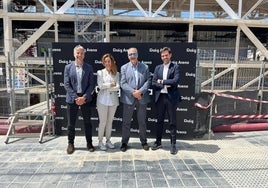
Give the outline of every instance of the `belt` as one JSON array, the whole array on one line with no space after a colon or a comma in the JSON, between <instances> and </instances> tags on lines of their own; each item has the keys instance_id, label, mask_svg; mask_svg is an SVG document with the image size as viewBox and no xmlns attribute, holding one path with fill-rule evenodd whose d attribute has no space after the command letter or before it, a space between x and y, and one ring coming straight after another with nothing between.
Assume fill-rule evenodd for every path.
<instances>
[{"instance_id":1,"label":"belt","mask_svg":"<svg viewBox=\"0 0 268 188\"><path fill-rule=\"evenodd\" d=\"M81 93L77 93L78 98L79 97L82 97L84 95Z\"/></svg>"}]
</instances>

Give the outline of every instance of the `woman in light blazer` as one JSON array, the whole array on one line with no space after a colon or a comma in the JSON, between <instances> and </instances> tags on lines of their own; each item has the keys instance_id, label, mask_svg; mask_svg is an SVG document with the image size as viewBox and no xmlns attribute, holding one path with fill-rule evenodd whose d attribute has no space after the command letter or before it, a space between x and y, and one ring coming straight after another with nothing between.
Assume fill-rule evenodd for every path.
<instances>
[{"instance_id":1,"label":"woman in light blazer","mask_svg":"<svg viewBox=\"0 0 268 188\"><path fill-rule=\"evenodd\" d=\"M117 71L117 66L116 66L114 57L110 54L104 54L101 60L105 68L101 70L97 71L97 83L100 90L99 89L97 100L97 108L99 119L98 137L99 141L99 148L104 151L107 150L107 147L111 149L115 148L110 139L111 139L112 125L115 113L118 105L119 105L118 92L120 88L119 83L119 74ZM104 134L105 132L106 140L106 144L103 143L103 140Z\"/></svg>"}]
</instances>

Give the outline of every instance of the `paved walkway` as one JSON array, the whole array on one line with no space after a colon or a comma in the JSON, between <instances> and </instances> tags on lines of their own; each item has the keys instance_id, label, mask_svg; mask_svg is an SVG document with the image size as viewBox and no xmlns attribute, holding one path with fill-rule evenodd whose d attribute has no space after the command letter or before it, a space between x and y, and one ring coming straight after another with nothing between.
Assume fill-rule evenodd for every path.
<instances>
[{"instance_id":1,"label":"paved walkway","mask_svg":"<svg viewBox=\"0 0 268 188\"><path fill-rule=\"evenodd\" d=\"M93 153L86 151L85 141L84 137L76 137L76 150L74 154L70 155L66 155L67 137L44 137L44 140L49 139L43 144L38 144L38 138L11 139L9 144L4 143L5 139L4 135L0 136L0 187L17 188L69 188L73 187L84 188L92 187L97 188L152 188L161 187L214 188L218 187L223 188L237 187L242 188L263 188L268 187L268 131L260 131L256 132L224 133L216 133L209 141L206 137L198 140L178 140L178 144L179 152L175 155L170 155L169 150L169 140L163 141L163 149L155 151L146 151L142 150L138 139L134 138L130 139L130 149L126 152L119 151L120 143L120 138L112 138L117 148L105 152L97 150ZM97 138L94 136L94 145L97 145ZM150 138L149 140L151 144L154 141Z\"/></svg>"}]
</instances>

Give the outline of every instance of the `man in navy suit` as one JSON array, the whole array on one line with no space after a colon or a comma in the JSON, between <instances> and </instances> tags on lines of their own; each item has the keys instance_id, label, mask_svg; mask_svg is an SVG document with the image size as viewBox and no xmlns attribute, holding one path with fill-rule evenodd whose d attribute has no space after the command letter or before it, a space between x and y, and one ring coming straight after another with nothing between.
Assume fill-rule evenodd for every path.
<instances>
[{"instance_id":1,"label":"man in navy suit","mask_svg":"<svg viewBox=\"0 0 268 188\"><path fill-rule=\"evenodd\" d=\"M156 107L157 114L156 141L152 147L152 150L156 150L162 147L161 141L163 132L163 127L166 111L169 119L170 131L170 139L171 143L170 152L172 154L177 154L176 143L176 133L177 129L176 120L176 110L178 103L182 100L178 89L179 79L180 81L179 65L175 64L171 62L172 53L170 48L165 47L160 50L161 60L162 58L163 64L157 65L154 72L152 81L152 85L154 90Z\"/></svg>"},{"instance_id":2,"label":"man in navy suit","mask_svg":"<svg viewBox=\"0 0 268 188\"><path fill-rule=\"evenodd\" d=\"M84 62L85 53L85 49L80 45L79 45L74 48L74 55L75 61L72 63L65 66L64 75L64 85L66 92L67 111L68 125L68 142L67 153L71 155L74 151L75 127L77 116L78 110L81 109L82 114L84 123L85 135L87 143L87 148L90 152L94 152L94 148L92 144L92 127L90 117L91 117L90 108L90 102L92 99L91 94L94 88L94 79L93 70L92 66Z\"/></svg>"},{"instance_id":3,"label":"man in navy suit","mask_svg":"<svg viewBox=\"0 0 268 188\"><path fill-rule=\"evenodd\" d=\"M128 51L128 57L130 61L121 67L120 78L121 93L120 100L123 104L123 109L122 132L122 144L120 150L124 152L127 150L127 146L130 136L131 121L135 107L137 114L137 119L139 126L139 134L141 143L144 150L149 150L149 147L147 143L146 132L146 111L147 105L150 101L149 93L148 90L150 86L150 74L148 66L138 61L138 52L136 48L129 48Z\"/></svg>"}]
</instances>

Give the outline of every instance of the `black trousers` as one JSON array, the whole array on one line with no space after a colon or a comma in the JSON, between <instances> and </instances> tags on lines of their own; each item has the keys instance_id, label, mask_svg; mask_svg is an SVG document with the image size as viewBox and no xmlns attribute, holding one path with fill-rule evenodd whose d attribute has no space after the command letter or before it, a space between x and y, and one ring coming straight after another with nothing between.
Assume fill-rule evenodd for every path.
<instances>
[{"instance_id":1,"label":"black trousers","mask_svg":"<svg viewBox=\"0 0 268 188\"><path fill-rule=\"evenodd\" d=\"M91 115L90 103L86 103L80 106L75 103L71 104L68 103L67 108L68 129L68 143L74 144L75 134L76 121L77 119L78 110L81 109L84 125L85 135L87 143L92 143L92 132Z\"/></svg>"},{"instance_id":2,"label":"black trousers","mask_svg":"<svg viewBox=\"0 0 268 188\"><path fill-rule=\"evenodd\" d=\"M176 110L177 106L170 101L167 94L160 94L159 98L156 104L157 112L157 118L156 137L156 142L160 144L161 144L161 138L162 140L164 122L165 116L167 112L170 128L170 138L171 144L176 144L176 133L177 129L176 120Z\"/></svg>"}]
</instances>

